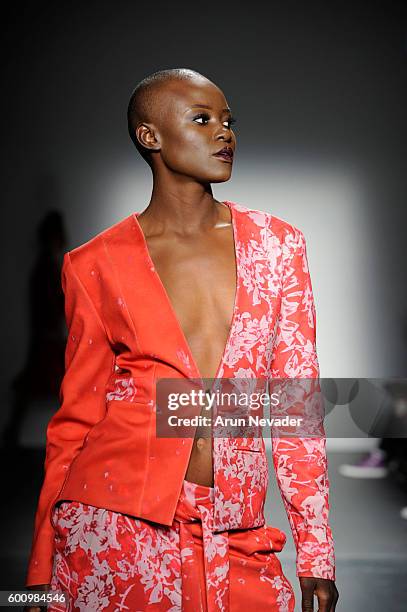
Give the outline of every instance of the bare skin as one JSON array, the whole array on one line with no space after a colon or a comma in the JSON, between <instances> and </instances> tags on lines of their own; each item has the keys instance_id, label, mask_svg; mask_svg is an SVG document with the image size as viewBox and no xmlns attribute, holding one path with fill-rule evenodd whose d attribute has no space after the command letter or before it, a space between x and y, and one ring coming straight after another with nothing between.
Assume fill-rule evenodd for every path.
<instances>
[{"instance_id":1,"label":"bare skin","mask_svg":"<svg viewBox=\"0 0 407 612\"><path fill-rule=\"evenodd\" d=\"M215 378L230 330L236 287L236 268L232 228L229 208L213 198L211 184L229 180L232 170L232 162L213 155L226 146L235 151L236 137L230 126L231 114L223 92L208 79L196 77L192 80L174 80L165 84L158 93L157 111L151 121L138 123L136 135L140 143L151 152L151 167L153 175L153 190L149 205L137 218L145 236L151 258L162 281L201 377ZM319 578L299 577L302 594L302 610L313 610L313 596L317 595L320 611L334 612L339 594L333 581ZM185 478L202 485L213 486L212 439L196 436ZM26 608L30 612L39 612L40 608Z\"/></svg>"},{"instance_id":2,"label":"bare skin","mask_svg":"<svg viewBox=\"0 0 407 612\"><path fill-rule=\"evenodd\" d=\"M236 269L232 228L229 209L224 204L216 203L214 221L210 222L209 227L185 236L171 231L166 235L152 236L146 222L147 212L137 217L145 235L151 257L169 298L197 368L203 378L214 378L221 359L230 329L236 288ZM211 438L196 436L185 479L207 486L213 486L213 473L211 445ZM203 407L202 414L208 414Z\"/></svg>"},{"instance_id":3,"label":"bare skin","mask_svg":"<svg viewBox=\"0 0 407 612\"><path fill-rule=\"evenodd\" d=\"M149 205L138 218L146 239L151 257L167 293L200 375L204 378L215 378L230 330L236 287L236 268L232 225L229 208L213 198L210 183L229 180L232 170L232 163L214 155L226 145L235 151L236 139L230 127L231 112L223 93L212 83L204 78L191 81L175 81L166 86L166 95L170 94L171 103L160 112L165 114L158 126L140 124L136 131L139 141L152 151L153 191ZM212 441L207 437L196 437L185 478L202 485L213 486Z\"/></svg>"}]
</instances>

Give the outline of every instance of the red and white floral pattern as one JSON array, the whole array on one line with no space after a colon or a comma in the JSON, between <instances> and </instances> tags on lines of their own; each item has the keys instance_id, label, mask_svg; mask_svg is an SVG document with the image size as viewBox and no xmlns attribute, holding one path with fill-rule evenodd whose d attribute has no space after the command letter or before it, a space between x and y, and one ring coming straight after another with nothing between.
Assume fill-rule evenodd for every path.
<instances>
[{"instance_id":1,"label":"red and white floral pattern","mask_svg":"<svg viewBox=\"0 0 407 612\"><path fill-rule=\"evenodd\" d=\"M54 604L49 608L51 612L113 612L125 610L133 612L143 611L176 612L235 612L246 610L250 605L262 610L272 610L276 612L293 612L295 600L292 588L282 571L281 565L275 553L281 551L286 541L285 535L278 529L268 526L243 532L213 533L213 510L214 492L212 488L184 481L172 527L159 526L128 516L76 502L64 501L54 509L55 535L55 554L51 588L65 591L68 595L68 605Z\"/></svg>"},{"instance_id":2,"label":"red and white floral pattern","mask_svg":"<svg viewBox=\"0 0 407 612\"><path fill-rule=\"evenodd\" d=\"M291 378L304 379L319 379L319 366L316 349L316 317L304 235L300 230L274 216L230 203L234 212L244 212L246 221L244 228L235 234L236 257L238 266L238 298L235 318L218 375L219 378L268 378L272 386L274 379ZM273 459L277 480L292 530L297 552L297 575L335 579L335 562L333 538L328 521L329 505L329 486L324 429L322 423L318 423L315 437L282 437L281 431L272 428ZM267 491L268 473L263 440L255 439L247 448L247 440L237 440L241 450L236 449L236 440L213 438L215 484L215 522L218 530L264 524L263 511ZM315 381L303 396L304 415L314 409L319 381ZM222 388L221 379L217 388Z\"/></svg>"}]
</instances>

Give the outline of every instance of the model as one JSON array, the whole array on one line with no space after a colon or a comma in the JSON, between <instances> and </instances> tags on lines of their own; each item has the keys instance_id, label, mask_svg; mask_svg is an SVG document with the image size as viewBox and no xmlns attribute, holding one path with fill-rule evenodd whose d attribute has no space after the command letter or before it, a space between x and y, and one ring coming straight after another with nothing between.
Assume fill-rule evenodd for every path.
<instances>
[{"instance_id":1,"label":"model","mask_svg":"<svg viewBox=\"0 0 407 612\"><path fill-rule=\"evenodd\" d=\"M226 379L319 378L316 348L315 312L304 235L298 228L271 214L229 201L219 202L213 196L210 184L229 180L236 146L232 114L222 91L210 80L189 68L158 71L141 81L133 92L128 109L129 131L134 143L153 172L153 191L148 207L141 213L134 213L63 256L62 281L69 334L66 350L66 369L61 388L61 405L48 424L44 482L38 504L26 586L67 591L68 607L54 605L47 610L214 611L244 612L251 606L260 610L294 611L294 593L276 555L284 547L286 535L265 522L263 514L268 482L268 467L263 438L199 437L159 437L156 433L156 383L161 379ZM328 521L329 487L324 436L312 438L273 438L273 463L295 541L303 609L311 610L315 594L321 611L334 611L337 599L333 540Z\"/></svg>"}]
</instances>

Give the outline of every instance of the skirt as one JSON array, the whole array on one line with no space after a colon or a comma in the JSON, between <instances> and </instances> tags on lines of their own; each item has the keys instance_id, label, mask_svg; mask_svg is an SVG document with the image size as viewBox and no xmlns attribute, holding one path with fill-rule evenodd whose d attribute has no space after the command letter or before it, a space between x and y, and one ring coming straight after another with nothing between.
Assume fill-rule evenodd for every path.
<instances>
[{"instance_id":1,"label":"skirt","mask_svg":"<svg viewBox=\"0 0 407 612\"><path fill-rule=\"evenodd\" d=\"M283 573L281 564L275 553L281 551L286 541L285 533L274 527L268 526L217 533L212 532L214 489L184 480L172 525L166 526L74 501L63 501L54 507L55 543L51 589L64 591L67 595L67 604L53 603L47 608L51 612L120 612L247 612L249 606L276 612L293 612L295 604L294 592L290 583Z\"/></svg>"}]
</instances>

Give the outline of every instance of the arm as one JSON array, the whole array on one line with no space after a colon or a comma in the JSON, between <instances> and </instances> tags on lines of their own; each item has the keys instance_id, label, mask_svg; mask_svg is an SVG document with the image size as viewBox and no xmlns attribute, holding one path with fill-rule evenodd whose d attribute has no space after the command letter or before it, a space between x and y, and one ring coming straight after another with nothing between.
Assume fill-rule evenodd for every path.
<instances>
[{"instance_id":1,"label":"arm","mask_svg":"<svg viewBox=\"0 0 407 612\"><path fill-rule=\"evenodd\" d=\"M326 445L324 427L320 424L318 437L280 437L272 435L272 452L277 481L291 528L297 552L297 577L315 577L335 580L335 563L333 539L328 521L329 505L329 484L327 468ZM319 365L316 350L316 317L304 235L296 228L292 227L287 231L283 244L283 281L281 309L271 366L271 378L305 378L310 379L319 377ZM312 381L306 381L312 383L310 388L315 394L315 386Z\"/></svg>"},{"instance_id":2,"label":"arm","mask_svg":"<svg viewBox=\"0 0 407 612\"><path fill-rule=\"evenodd\" d=\"M114 366L114 354L111 348L103 325L85 289L74 270L69 253L65 253L61 276L63 289L65 296L65 316L69 334L65 351L65 372L60 389L60 407L50 420L47 429L45 468L45 475L35 516L34 532L28 570L26 578L26 586L44 584L48 584L51 578L54 547L54 533L50 515L52 504L61 490L71 463L82 447L86 435L95 423L103 418L105 411L105 386Z\"/></svg>"}]
</instances>

